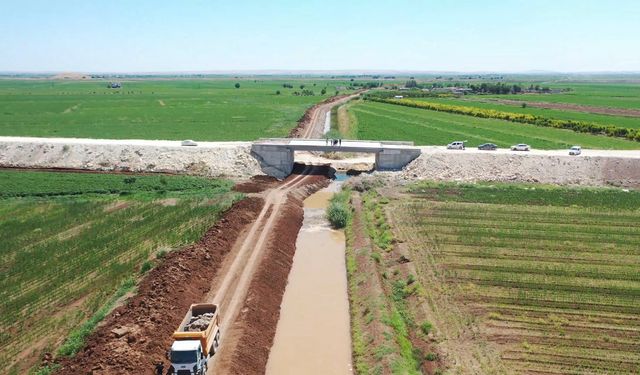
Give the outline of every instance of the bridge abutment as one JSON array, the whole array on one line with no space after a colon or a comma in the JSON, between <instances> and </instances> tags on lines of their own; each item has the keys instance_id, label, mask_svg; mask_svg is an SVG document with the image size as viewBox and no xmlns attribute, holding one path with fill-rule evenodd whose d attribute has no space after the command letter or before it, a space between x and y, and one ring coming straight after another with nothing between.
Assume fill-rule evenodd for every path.
<instances>
[{"instance_id":1,"label":"bridge abutment","mask_svg":"<svg viewBox=\"0 0 640 375\"><path fill-rule=\"evenodd\" d=\"M421 151L410 142L393 142L343 140L338 143L330 143L323 139L265 139L252 144L252 155L259 161L262 171L266 174L281 179L287 177L293 170L295 151L328 152L375 153L375 169L388 171L395 170L400 170L406 165L419 156Z\"/></svg>"},{"instance_id":2,"label":"bridge abutment","mask_svg":"<svg viewBox=\"0 0 640 375\"><path fill-rule=\"evenodd\" d=\"M263 172L268 175L279 179L283 179L290 175L293 169L294 163L294 150L288 148L282 145L260 144L252 144L251 154L257 159Z\"/></svg>"},{"instance_id":3,"label":"bridge abutment","mask_svg":"<svg viewBox=\"0 0 640 375\"><path fill-rule=\"evenodd\" d=\"M375 170L388 171L401 170L402 168L420 155L420 149L383 149L375 154Z\"/></svg>"}]
</instances>

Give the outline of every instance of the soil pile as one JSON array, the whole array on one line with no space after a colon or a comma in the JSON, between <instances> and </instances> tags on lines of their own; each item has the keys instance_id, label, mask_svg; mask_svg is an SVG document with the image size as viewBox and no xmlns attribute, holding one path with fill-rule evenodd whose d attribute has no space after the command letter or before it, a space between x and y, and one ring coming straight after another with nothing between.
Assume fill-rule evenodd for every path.
<instances>
[{"instance_id":1,"label":"soil pile","mask_svg":"<svg viewBox=\"0 0 640 375\"><path fill-rule=\"evenodd\" d=\"M214 316L214 313L204 313L204 314L193 316L187 324L184 329L185 332L198 332L206 330Z\"/></svg>"},{"instance_id":2,"label":"soil pile","mask_svg":"<svg viewBox=\"0 0 640 375\"><path fill-rule=\"evenodd\" d=\"M622 151L617 153L628 157L608 156L590 156L586 155L574 156L537 152L524 153L490 152L477 152L470 150L462 152L454 152L432 147L422 147L422 154L394 177L403 180L422 179L465 182L478 181L543 183L565 185L640 187L640 161L638 157Z\"/></svg>"},{"instance_id":3,"label":"soil pile","mask_svg":"<svg viewBox=\"0 0 640 375\"><path fill-rule=\"evenodd\" d=\"M0 137L0 166L18 168L52 168L111 171L151 172L174 173L218 177L230 177L247 178L251 176L263 174L258 161L251 154L251 142L202 142L196 147L182 147L175 141L106 140L57 138Z\"/></svg>"},{"instance_id":4,"label":"soil pile","mask_svg":"<svg viewBox=\"0 0 640 375\"><path fill-rule=\"evenodd\" d=\"M181 322L190 305L195 301L202 301L211 286L211 281L225 256L231 249L244 227L255 220L264 203L260 198L248 198L237 203L208 231L198 243L167 254L163 262L146 276L139 285L137 294L112 312L88 339L85 348L73 358L58 360L61 367L55 374L154 374L155 363L166 362L165 354L171 344L173 331Z\"/></svg>"}]
</instances>

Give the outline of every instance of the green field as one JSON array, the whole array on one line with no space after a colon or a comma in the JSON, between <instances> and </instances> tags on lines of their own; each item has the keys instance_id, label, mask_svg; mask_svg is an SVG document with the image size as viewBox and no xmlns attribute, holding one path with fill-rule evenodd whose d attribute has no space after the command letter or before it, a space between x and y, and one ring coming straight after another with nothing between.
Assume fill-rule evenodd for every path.
<instances>
[{"instance_id":1,"label":"green field","mask_svg":"<svg viewBox=\"0 0 640 375\"><path fill-rule=\"evenodd\" d=\"M558 129L539 127L532 125L493 119L485 119L468 116L400 106L390 104L364 101L353 105L349 109L356 121L351 126L357 128L356 132L358 139L414 141L418 145L444 145L456 140L467 140L470 148L486 142L496 143L499 147L507 147L519 143L527 143L537 149L560 149L580 144L583 148L606 149L639 149L640 145L636 142L604 136L600 136Z\"/></svg>"},{"instance_id":2,"label":"green field","mask_svg":"<svg viewBox=\"0 0 640 375\"><path fill-rule=\"evenodd\" d=\"M240 195L230 191L232 182L177 176L142 176L75 173L0 171L0 190L4 198L0 198L0 366L6 374L22 374L38 362L42 352L54 352L69 333L106 304L123 285L131 284L131 280L160 260L161 253L196 241Z\"/></svg>"},{"instance_id":3,"label":"green field","mask_svg":"<svg viewBox=\"0 0 640 375\"><path fill-rule=\"evenodd\" d=\"M12 80L0 80L0 136L77 137L118 139L165 139L172 140L189 139L213 141L254 140L261 137L285 137L308 107L335 94L336 86L348 86L348 81L308 79L228 79L172 80L122 80L122 89L107 89L105 80L83 81ZM292 92L300 91L304 83L305 89L313 90L316 96L295 96ZM295 88L283 88L284 83L290 83ZM324 87L327 92L323 97L320 93ZM240 88L234 88L235 83L240 83Z\"/></svg>"},{"instance_id":4,"label":"green field","mask_svg":"<svg viewBox=\"0 0 640 375\"><path fill-rule=\"evenodd\" d=\"M468 106L485 109L491 109L499 111L529 114L554 119L581 121L586 121L604 125L613 125L626 128L632 128L636 129L640 128L640 118L607 115L565 110L549 109L529 107L524 108L520 105L514 105L491 102L484 102L480 100L489 100L483 96L470 95L460 99L446 98L417 98L417 100L423 100L429 102L464 106ZM521 96L519 100L528 101L528 97ZM494 97L494 99L499 100L499 98Z\"/></svg>"},{"instance_id":5,"label":"green field","mask_svg":"<svg viewBox=\"0 0 640 375\"><path fill-rule=\"evenodd\" d=\"M558 94L544 95L502 95L486 96L501 99L505 99L561 103L568 103L604 107L640 109L640 84L636 83L604 83L590 82L580 83L568 82L566 83L559 81L558 82L542 83L540 85L558 89L569 88L573 91Z\"/></svg>"},{"instance_id":6,"label":"green field","mask_svg":"<svg viewBox=\"0 0 640 375\"><path fill-rule=\"evenodd\" d=\"M451 366L486 360L482 373L634 374L640 373L640 263L639 192L603 189L581 190L528 185L466 185L423 183L411 188L411 196L391 200L385 210L391 221L395 238L401 243L407 243L421 283L425 286L426 312L438 333L439 347L446 352ZM497 348L497 358L483 358L479 353L486 353L487 348Z\"/></svg>"}]
</instances>

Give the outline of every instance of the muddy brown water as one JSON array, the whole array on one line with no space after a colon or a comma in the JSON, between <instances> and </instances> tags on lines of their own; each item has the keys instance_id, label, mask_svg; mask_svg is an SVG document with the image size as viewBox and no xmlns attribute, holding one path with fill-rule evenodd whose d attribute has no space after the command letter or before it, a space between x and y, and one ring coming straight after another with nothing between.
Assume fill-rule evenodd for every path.
<instances>
[{"instance_id":1,"label":"muddy brown water","mask_svg":"<svg viewBox=\"0 0 640 375\"><path fill-rule=\"evenodd\" d=\"M304 222L297 239L296 252L281 306L281 313L267 365L266 373L274 375L303 374L341 374L352 375L350 325L345 259L345 240L343 232L331 229L325 217L325 209L334 191L339 188L339 183L334 183L327 188L312 195L304 201Z\"/></svg>"}]
</instances>

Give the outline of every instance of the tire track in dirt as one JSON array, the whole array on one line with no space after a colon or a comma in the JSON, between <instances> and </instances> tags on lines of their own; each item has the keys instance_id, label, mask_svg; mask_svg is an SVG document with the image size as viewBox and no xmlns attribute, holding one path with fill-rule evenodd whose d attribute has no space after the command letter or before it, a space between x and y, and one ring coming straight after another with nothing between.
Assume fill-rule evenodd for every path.
<instances>
[{"instance_id":1,"label":"tire track in dirt","mask_svg":"<svg viewBox=\"0 0 640 375\"><path fill-rule=\"evenodd\" d=\"M289 133L289 137L294 138L322 138L326 114L335 106L341 105L354 98L359 96L363 91L358 91L353 94L333 97L313 106L307 110L299 121L297 126Z\"/></svg>"},{"instance_id":2,"label":"tire track in dirt","mask_svg":"<svg viewBox=\"0 0 640 375\"><path fill-rule=\"evenodd\" d=\"M172 333L182 319L190 304L205 301L220 303L222 339L220 351L210 362L210 373L239 374L263 373L279 315L280 304L295 249L295 243L302 220L301 198L322 187L327 183L326 168L306 166L302 169L298 165L296 173L282 183L237 203L205 235L197 244L169 253L161 264L150 272L139 284L138 293L112 312L87 340L87 344L75 357L55 360L62 366L55 374L153 374L155 363L163 362L169 368L165 355L173 340ZM238 318L239 313L248 307L260 306L259 318ZM255 348L256 342L263 343L260 351ZM225 355L231 360L221 362L220 357ZM239 357L253 360L233 360ZM47 364L52 356L47 356Z\"/></svg>"},{"instance_id":3,"label":"tire track in dirt","mask_svg":"<svg viewBox=\"0 0 640 375\"><path fill-rule=\"evenodd\" d=\"M238 241L236 255L214 283L209 299L220 305L221 317L222 342L220 350L209 363L209 374L243 374L263 373L275 331L280 305L295 247L295 241L302 222L301 200L295 196L309 194L308 190L316 190L327 181L323 174L313 174L324 170L318 167L306 166L300 175L294 176L277 188L264 193L265 205L254 224L249 228L246 235ZM261 316L247 318L246 313L260 305Z\"/></svg>"}]
</instances>

